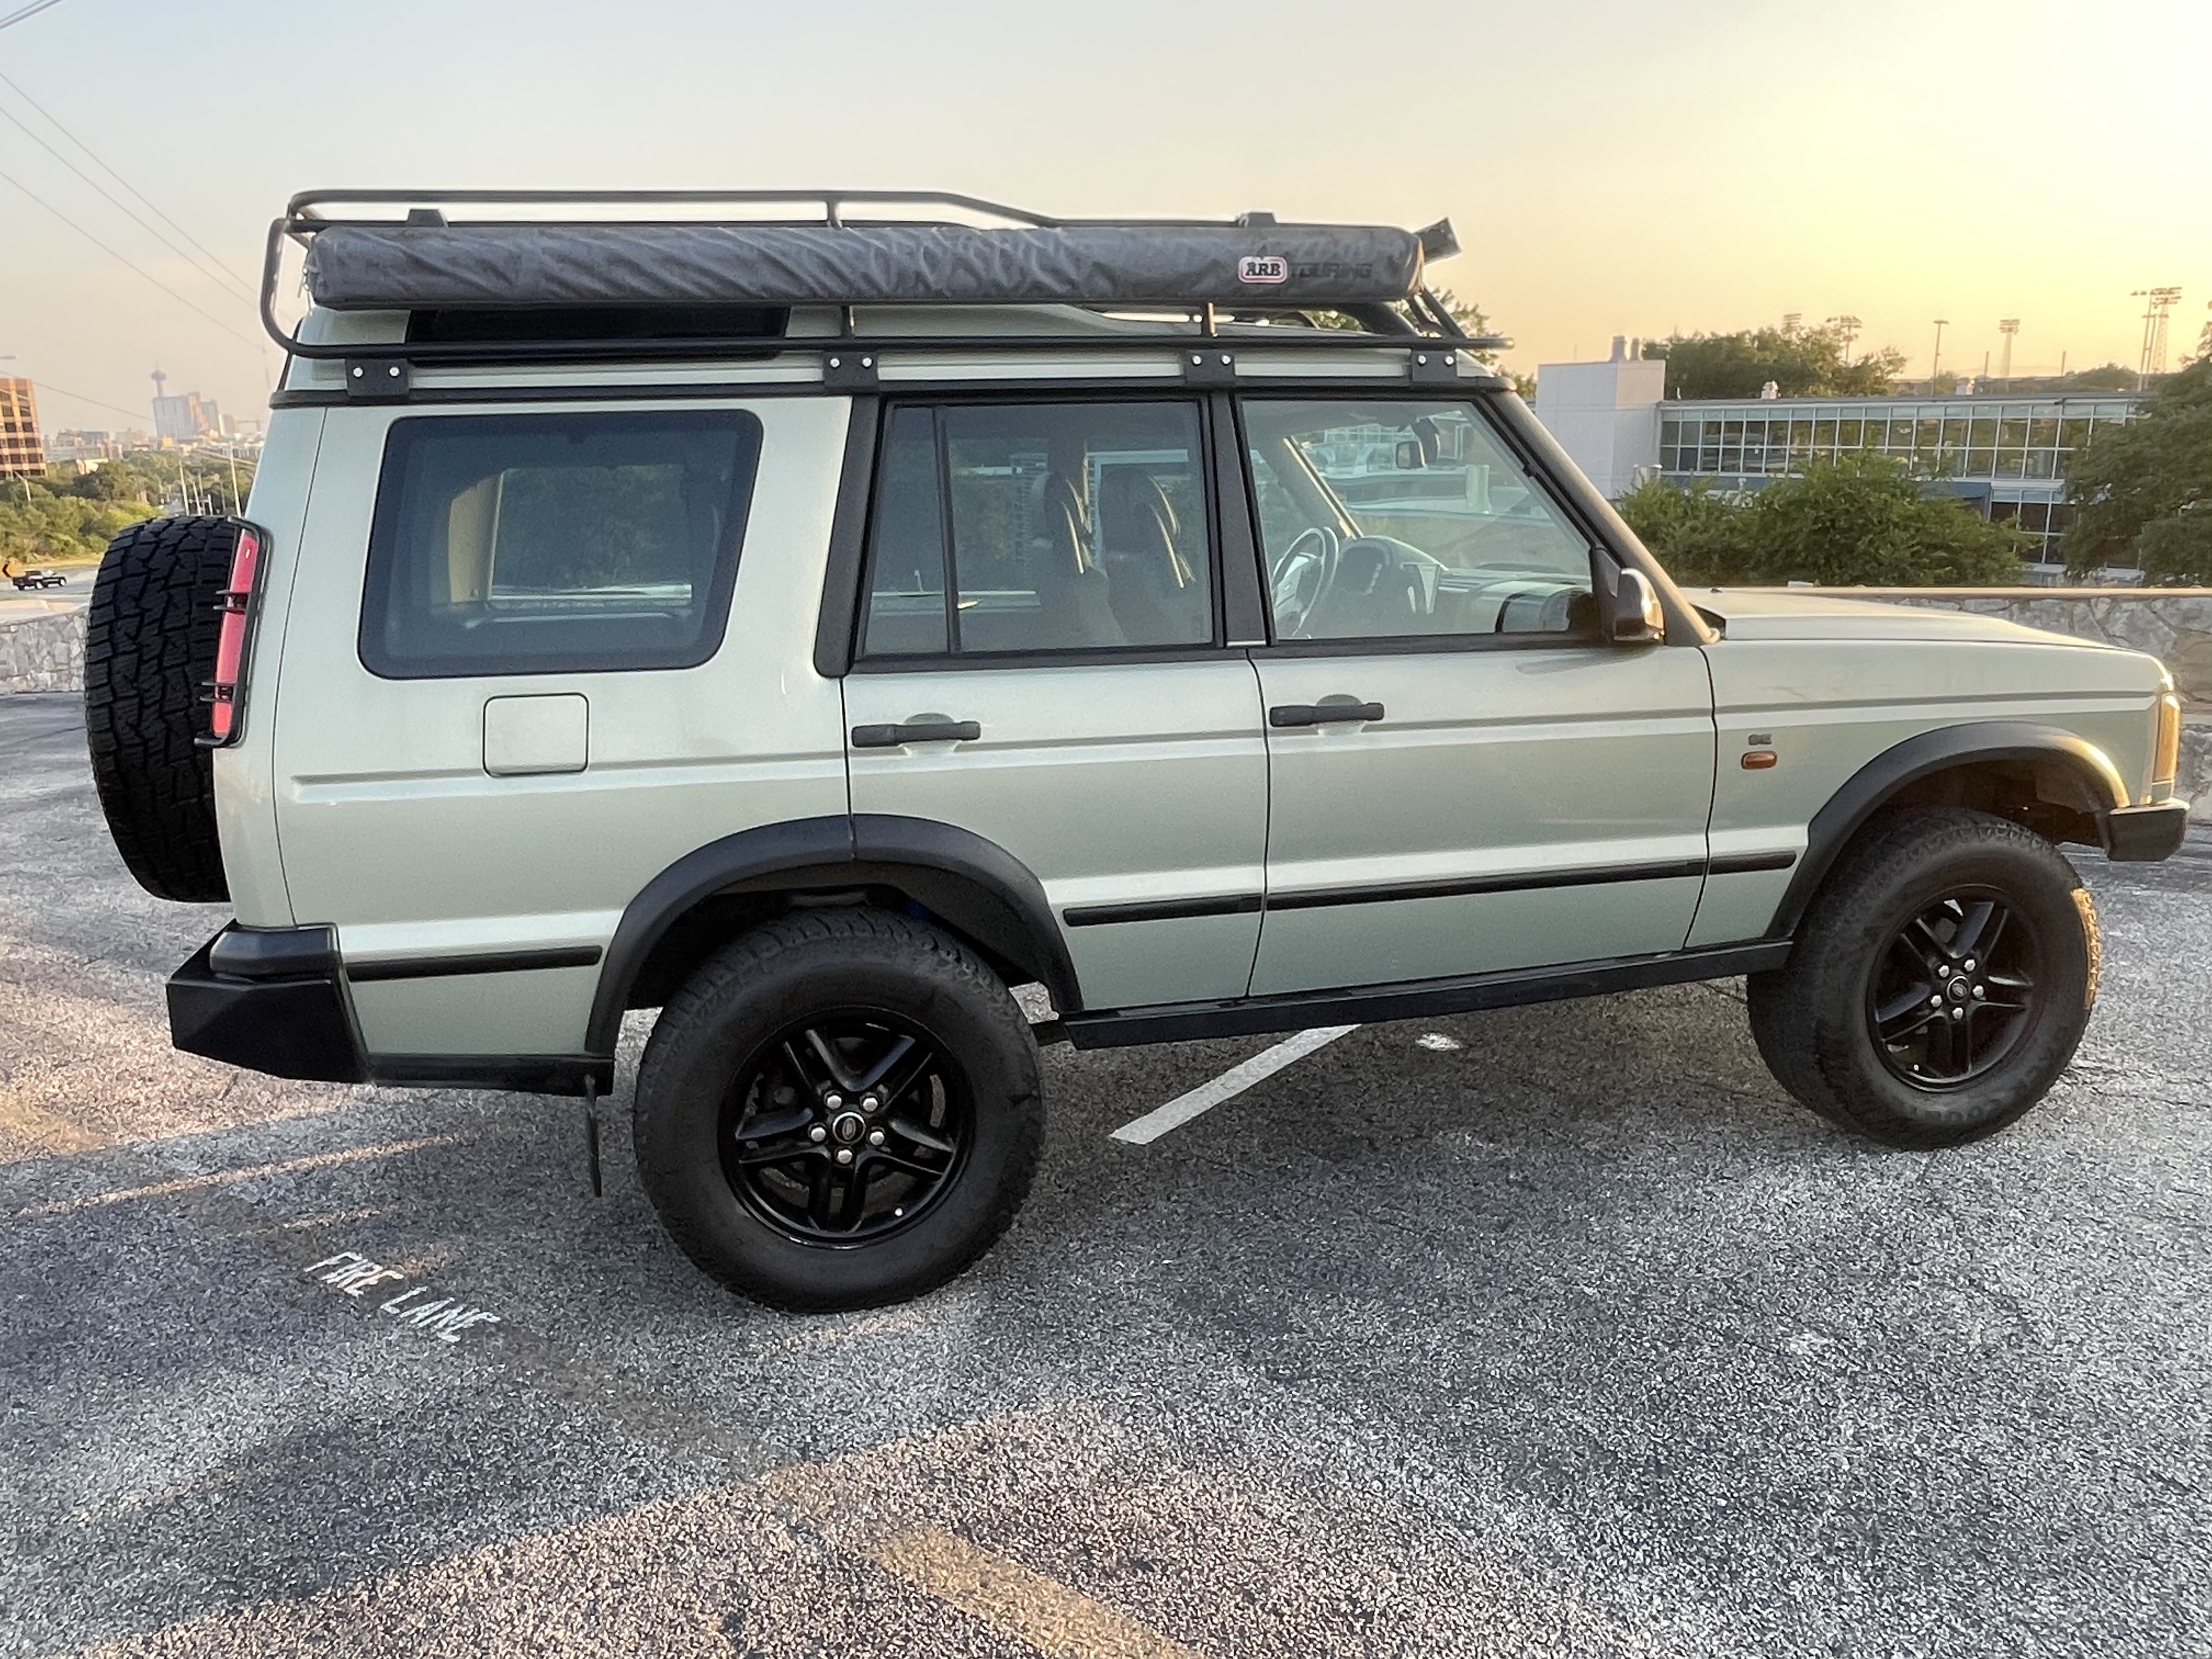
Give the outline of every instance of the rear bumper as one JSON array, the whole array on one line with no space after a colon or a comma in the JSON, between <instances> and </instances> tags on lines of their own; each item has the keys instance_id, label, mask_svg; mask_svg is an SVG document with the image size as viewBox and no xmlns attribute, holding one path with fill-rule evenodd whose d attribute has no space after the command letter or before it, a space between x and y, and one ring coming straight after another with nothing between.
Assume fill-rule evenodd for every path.
<instances>
[{"instance_id":1,"label":"rear bumper","mask_svg":"<svg viewBox=\"0 0 2212 1659\"><path fill-rule=\"evenodd\" d=\"M2172 800L2152 805L2116 809L2102 816L2100 821L2106 856L2115 861L2160 861L2172 855L2182 844L2187 828L2191 804L2185 800Z\"/></svg>"},{"instance_id":2,"label":"rear bumper","mask_svg":"<svg viewBox=\"0 0 2212 1659\"><path fill-rule=\"evenodd\" d=\"M366 1082L369 1072L341 975L333 928L246 929L234 924L215 936L171 975L167 988L173 1043L178 1049L283 1078L335 1082Z\"/></svg>"},{"instance_id":3,"label":"rear bumper","mask_svg":"<svg viewBox=\"0 0 2212 1659\"><path fill-rule=\"evenodd\" d=\"M502 1090L569 1095L611 1091L614 1066L611 1055L368 1054L361 1036L333 927L252 928L233 922L172 974L166 989L174 1048L276 1077L303 1080Z\"/></svg>"}]
</instances>

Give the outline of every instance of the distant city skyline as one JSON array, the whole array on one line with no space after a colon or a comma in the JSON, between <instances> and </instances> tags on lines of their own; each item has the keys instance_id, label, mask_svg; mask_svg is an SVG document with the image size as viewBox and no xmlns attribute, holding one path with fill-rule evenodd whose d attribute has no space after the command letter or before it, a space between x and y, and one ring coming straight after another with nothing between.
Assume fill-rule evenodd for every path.
<instances>
[{"instance_id":1,"label":"distant city skyline","mask_svg":"<svg viewBox=\"0 0 2212 1659\"><path fill-rule=\"evenodd\" d=\"M153 425L151 370L234 412L263 409L280 358L261 338L251 298L266 224L293 191L328 184L928 186L996 197L1058 213L1236 213L1419 223L1449 214L1468 251L1431 274L1517 339L1509 366L1604 356L1614 333L1649 337L1856 315L1858 352L1893 345L1924 376L1941 316L1943 367L1972 376L2010 352L2015 376L2137 360L2144 289L2177 284L2168 362L2193 353L2212 293L2212 191L2197 125L2212 9L2178 0L2116 0L2093 11L2050 0L1866 0L1846 18L1813 5L1683 0L1664 19L1623 0L1572 0L1543 9L1467 3L1370 31L1339 6L1130 0L1105 16L963 0L924 9L851 0L833 42L810 15L641 0L613 15L570 0L481 0L468 9L390 0L374 16L251 0L184 9L140 0L65 0L0 34L0 371L33 378L50 428ZM237 88L235 119L179 127L178 98ZM294 96L302 64L345 66ZM75 149L41 108L121 175Z\"/></svg>"}]
</instances>

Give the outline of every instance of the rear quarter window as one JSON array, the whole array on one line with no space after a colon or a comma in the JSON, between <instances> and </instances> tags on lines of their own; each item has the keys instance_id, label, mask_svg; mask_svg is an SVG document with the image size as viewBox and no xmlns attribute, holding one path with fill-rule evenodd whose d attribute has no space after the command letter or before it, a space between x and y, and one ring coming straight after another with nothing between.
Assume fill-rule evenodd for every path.
<instances>
[{"instance_id":1,"label":"rear quarter window","mask_svg":"<svg viewBox=\"0 0 2212 1659\"><path fill-rule=\"evenodd\" d=\"M744 410L710 410L409 417L394 422L386 441L370 538L358 651L364 665L380 677L403 678L692 667L711 658L722 641L762 441L758 420Z\"/></svg>"}]
</instances>

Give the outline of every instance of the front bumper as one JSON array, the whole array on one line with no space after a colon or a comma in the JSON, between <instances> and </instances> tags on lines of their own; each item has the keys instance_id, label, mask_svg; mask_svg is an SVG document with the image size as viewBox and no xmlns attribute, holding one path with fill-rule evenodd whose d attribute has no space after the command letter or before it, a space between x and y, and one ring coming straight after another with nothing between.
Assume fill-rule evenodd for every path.
<instances>
[{"instance_id":1,"label":"front bumper","mask_svg":"<svg viewBox=\"0 0 2212 1659\"><path fill-rule=\"evenodd\" d=\"M215 936L173 974L166 987L173 1041L176 1048L282 1078L336 1082L366 1082L370 1075L341 975L334 930L328 927L272 929L240 928L234 923Z\"/></svg>"},{"instance_id":2,"label":"front bumper","mask_svg":"<svg viewBox=\"0 0 2212 1659\"><path fill-rule=\"evenodd\" d=\"M2187 800L2172 800L2150 805L2116 809L2100 817L2100 824L2106 855L2114 861L2160 861L2172 856L2181 845L2186 832L2191 805Z\"/></svg>"}]
</instances>

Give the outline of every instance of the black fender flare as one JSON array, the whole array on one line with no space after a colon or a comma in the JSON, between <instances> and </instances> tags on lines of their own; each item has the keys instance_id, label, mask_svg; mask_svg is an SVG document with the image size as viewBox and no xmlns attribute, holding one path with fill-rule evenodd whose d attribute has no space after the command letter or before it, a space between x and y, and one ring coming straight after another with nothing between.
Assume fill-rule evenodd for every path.
<instances>
[{"instance_id":1,"label":"black fender flare","mask_svg":"<svg viewBox=\"0 0 2212 1659\"><path fill-rule=\"evenodd\" d=\"M2030 722L1993 721L1938 727L1906 738L1869 761L1835 792L1809 823L1808 845L1769 927L1768 938L1792 935L1810 901L1844 847L1876 811L1901 789L1921 779L1964 764L1995 761L2055 762L2067 768L2096 802L2098 816L2130 804L2130 792L2111 757L2080 734Z\"/></svg>"},{"instance_id":2,"label":"black fender flare","mask_svg":"<svg viewBox=\"0 0 2212 1659\"><path fill-rule=\"evenodd\" d=\"M676 923L701 903L722 895L819 886L894 885L988 952L1030 971L1047 986L1062 1012L1083 1007L1074 968L1040 881L1028 866L1005 848L971 831L937 821L877 813L803 818L738 832L696 848L648 882L627 905L605 955L586 1033L586 1053L611 1056L630 989L653 951Z\"/></svg>"}]
</instances>

